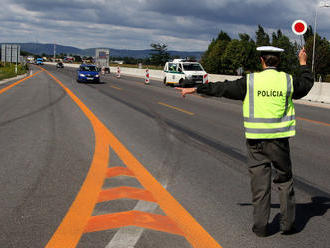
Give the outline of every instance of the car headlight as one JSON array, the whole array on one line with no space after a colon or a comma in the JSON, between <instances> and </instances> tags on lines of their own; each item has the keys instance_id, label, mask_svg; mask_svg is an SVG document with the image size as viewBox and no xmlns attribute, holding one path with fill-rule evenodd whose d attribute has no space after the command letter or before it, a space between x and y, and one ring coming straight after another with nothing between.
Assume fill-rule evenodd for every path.
<instances>
[{"instance_id":1,"label":"car headlight","mask_svg":"<svg viewBox=\"0 0 330 248\"><path fill-rule=\"evenodd\" d=\"M95 77L99 77L99 75L95 75Z\"/></svg>"},{"instance_id":2,"label":"car headlight","mask_svg":"<svg viewBox=\"0 0 330 248\"><path fill-rule=\"evenodd\" d=\"M192 75L188 75L187 74L186 79L191 80L192 79Z\"/></svg>"},{"instance_id":3,"label":"car headlight","mask_svg":"<svg viewBox=\"0 0 330 248\"><path fill-rule=\"evenodd\" d=\"M79 76L84 77L86 76L83 74L79 74Z\"/></svg>"}]
</instances>

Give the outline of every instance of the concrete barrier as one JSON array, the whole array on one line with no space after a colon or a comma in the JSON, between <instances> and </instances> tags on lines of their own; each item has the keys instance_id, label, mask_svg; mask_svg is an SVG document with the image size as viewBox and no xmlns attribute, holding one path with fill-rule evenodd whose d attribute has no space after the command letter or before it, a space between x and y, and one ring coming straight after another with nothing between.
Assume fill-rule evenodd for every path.
<instances>
[{"instance_id":1,"label":"concrete barrier","mask_svg":"<svg viewBox=\"0 0 330 248\"><path fill-rule=\"evenodd\" d=\"M319 82L315 82L313 87L309 93L303 98L301 99L315 102L330 103L330 83Z\"/></svg>"},{"instance_id":2,"label":"concrete barrier","mask_svg":"<svg viewBox=\"0 0 330 248\"><path fill-rule=\"evenodd\" d=\"M224 82L226 80L233 81L231 80L236 80L240 78L241 78L241 76L237 76L225 75L213 74L209 74L209 82L219 82L217 81Z\"/></svg>"},{"instance_id":3,"label":"concrete barrier","mask_svg":"<svg viewBox=\"0 0 330 248\"><path fill-rule=\"evenodd\" d=\"M319 100L319 102L326 103L330 103L330 83L321 83L321 92Z\"/></svg>"},{"instance_id":4,"label":"concrete barrier","mask_svg":"<svg viewBox=\"0 0 330 248\"><path fill-rule=\"evenodd\" d=\"M145 77L145 69L139 69L133 68L121 67L121 70L122 74L134 76L137 76L143 78ZM212 82L230 80L235 80L242 77L238 76L222 75L213 74L209 74L209 81ZM158 80L163 80L164 76L165 76L163 71L161 70L153 70L149 69L150 77L151 79ZM116 67L110 67L111 71L117 70L116 69Z\"/></svg>"},{"instance_id":5,"label":"concrete barrier","mask_svg":"<svg viewBox=\"0 0 330 248\"><path fill-rule=\"evenodd\" d=\"M318 101L319 97L320 99L321 91L321 84L323 83L315 82L314 85L308 94L303 98L301 99L312 101Z\"/></svg>"},{"instance_id":6,"label":"concrete barrier","mask_svg":"<svg viewBox=\"0 0 330 248\"><path fill-rule=\"evenodd\" d=\"M138 77L145 78L145 70L147 69L140 69L134 68L120 67L122 75L128 75ZM159 70L153 70L149 69L150 77L151 79L158 80L163 80L163 71ZM116 71L117 70L116 68L118 67L110 67L111 72L112 71Z\"/></svg>"}]
</instances>

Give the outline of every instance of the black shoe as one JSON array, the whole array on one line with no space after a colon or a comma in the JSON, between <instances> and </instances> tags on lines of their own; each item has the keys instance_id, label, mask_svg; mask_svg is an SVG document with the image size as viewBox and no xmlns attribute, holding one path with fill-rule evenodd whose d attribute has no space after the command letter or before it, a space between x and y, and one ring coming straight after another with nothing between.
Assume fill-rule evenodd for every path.
<instances>
[{"instance_id":1,"label":"black shoe","mask_svg":"<svg viewBox=\"0 0 330 248\"><path fill-rule=\"evenodd\" d=\"M268 230L268 226L260 228L256 228L254 225L252 228L252 231L259 237L267 237L269 235Z\"/></svg>"},{"instance_id":2,"label":"black shoe","mask_svg":"<svg viewBox=\"0 0 330 248\"><path fill-rule=\"evenodd\" d=\"M289 235L296 234L298 232L296 228L294 227L291 228L287 230L281 230L281 234L284 235Z\"/></svg>"}]
</instances>

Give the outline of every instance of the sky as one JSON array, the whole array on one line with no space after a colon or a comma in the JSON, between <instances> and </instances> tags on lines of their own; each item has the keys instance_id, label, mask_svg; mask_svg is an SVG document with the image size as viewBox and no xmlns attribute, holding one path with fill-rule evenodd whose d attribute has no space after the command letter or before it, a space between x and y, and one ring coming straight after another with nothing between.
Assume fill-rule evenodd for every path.
<instances>
[{"instance_id":1,"label":"sky","mask_svg":"<svg viewBox=\"0 0 330 248\"><path fill-rule=\"evenodd\" d=\"M317 9L317 30L321 36L330 40L330 8L317 7L321 0L204 0L0 0L1 5L0 12L0 42L26 42L53 43L81 48L107 47L121 49L150 49L150 43L163 43L168 46L168 50L189 51L205 51L212 39L217 37L220 30L227 32L232 38L237 38L239 33L247 33L254 39L258 24L262 25L269 34L279 29L293 40L298 38L291 30L291 26L294 20L301 19L314 27L314 18Z\"/></svg>"}]
</instances>

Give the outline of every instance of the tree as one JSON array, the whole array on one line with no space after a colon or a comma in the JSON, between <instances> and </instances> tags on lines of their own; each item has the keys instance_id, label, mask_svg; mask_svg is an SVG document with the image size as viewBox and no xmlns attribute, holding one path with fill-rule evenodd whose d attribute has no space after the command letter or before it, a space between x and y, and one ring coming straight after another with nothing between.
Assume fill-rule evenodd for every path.
<instances>
[{"instance_id":1,"label":"tree","mask_svg":"<svg viewBox=\"0 0 330 248\"><path fill-rule=\"evenodd\" d=\"M203 66L208 73L223 73L226 71L222 64L222 55L223 55L225 51L227 46L231 40L231 39L228 34L222 31L220 31L216 40L213 39L209 46L207 51L203 54L201 62Z\"/></svg>"},{"instance_id":2,"label":"tree","mask_svg":"<svg viewBox=\"0 0 330 248\"><path fill-rule=\"evenodd\" d=\"M81 56L77 55L72 56L74 57L75 62L82 62Z\"/></svg>"},{"instance_id":3,"label":"tree","mask_svg":"<svg viewBox=\"0 0 330 248\"><path fill-rule=\"evenodd\" d=\"M257 47L262 46L266 46L270 45L270 39L268 34L266 33L261 25L258 25L258 30L256 32L256 45Z\"/></svg>"},{"instance_id":4,"label":"tree","mask_svg":"<svg viewBox=\"0 0 330 248\"><path fill-rule=\"evenodd\" d=\"M281 31L279 29L275 35L273 32L272 38L273 36L272 45L273 46L278 47L284 49L284 51L281 55L281 62L278 68L280 70L287 72L291 74L295 74L298 72L299 68L299 63L297 57L297 53L298 49L297 45L294 44L290 42L290 40L287 36L283 35Z\"/></svg>"},{"instance_id":5,"label":"tree","mask_svg":"<svg viewBox=\"0 0 330 248\"><path fill-rule=\"evenodd\" d=\"M23 56L31 56L35 54L22 50L20 50L20 55Z\"/></svg>"},{"instance_id":6,"label":"tree","mask_svg":"<svg viewBox=\"0 0 330 248\"><path fill-rule=\"evenodd\" d=\"M156 43L152 43L150 46L152 47L151 51L153 52L151 53L150 54L150 60L153 65L163 65L169 60L170 56L170 55L167 51L167 46L166 44Z\"/></svg>"},{"instance_id":7,"label":"tree","mask_svg":"<svg viewBox=\"0 0 330 248\"><path fill-rule=\"evenodd\" d=\"M236 39L232 39L227 46L225 51L222 57L222 63L224 67L230 70L230 74L235 74L236 69L237 69L240 67L242 67L242 63L241 56L242 50L240 45L240 41Z\"/></svg>"},{"instance_id":8,"label":"tree","mask_svg":"<svg viewBox=\"0 0 330 248\"><path fill-rule=\"evenodd\" d=\"M309 40L309 38L314 36L313 29L311 25L309 25L305 34L303 35L305 43Z\"/></svg>"},{"instance_id":9,"label":"tree","mask_svg":"<svg viewBox=\"0 0 330 248\"><path fill-rule=\"evenodd\" d=\"M330 74L330 45L329 41L325 38L321 38L318 34L316 34L315 44L315 48L314 69L315 75L316 77L320 76L323 78L325 78L327 74ZM312 63L313 45L314 41L314 37L310 36L306 42L305 46L308 56L308 64L311 65Z\"/></svg>"},{"instance_id":10,"label":"tree","mask_svg":"<svg viewBox=\"0 0 330 248\"><path fill-rule=\"evenodd\" d=\"M245 71L254 71L261 68L258 54L256 50L256 45L254 41L252 40L248 34L239 34L240 40L240 47L241 53L240 51L241 63L241 67L243 67Z\"/></svg>"}]
</instances>

